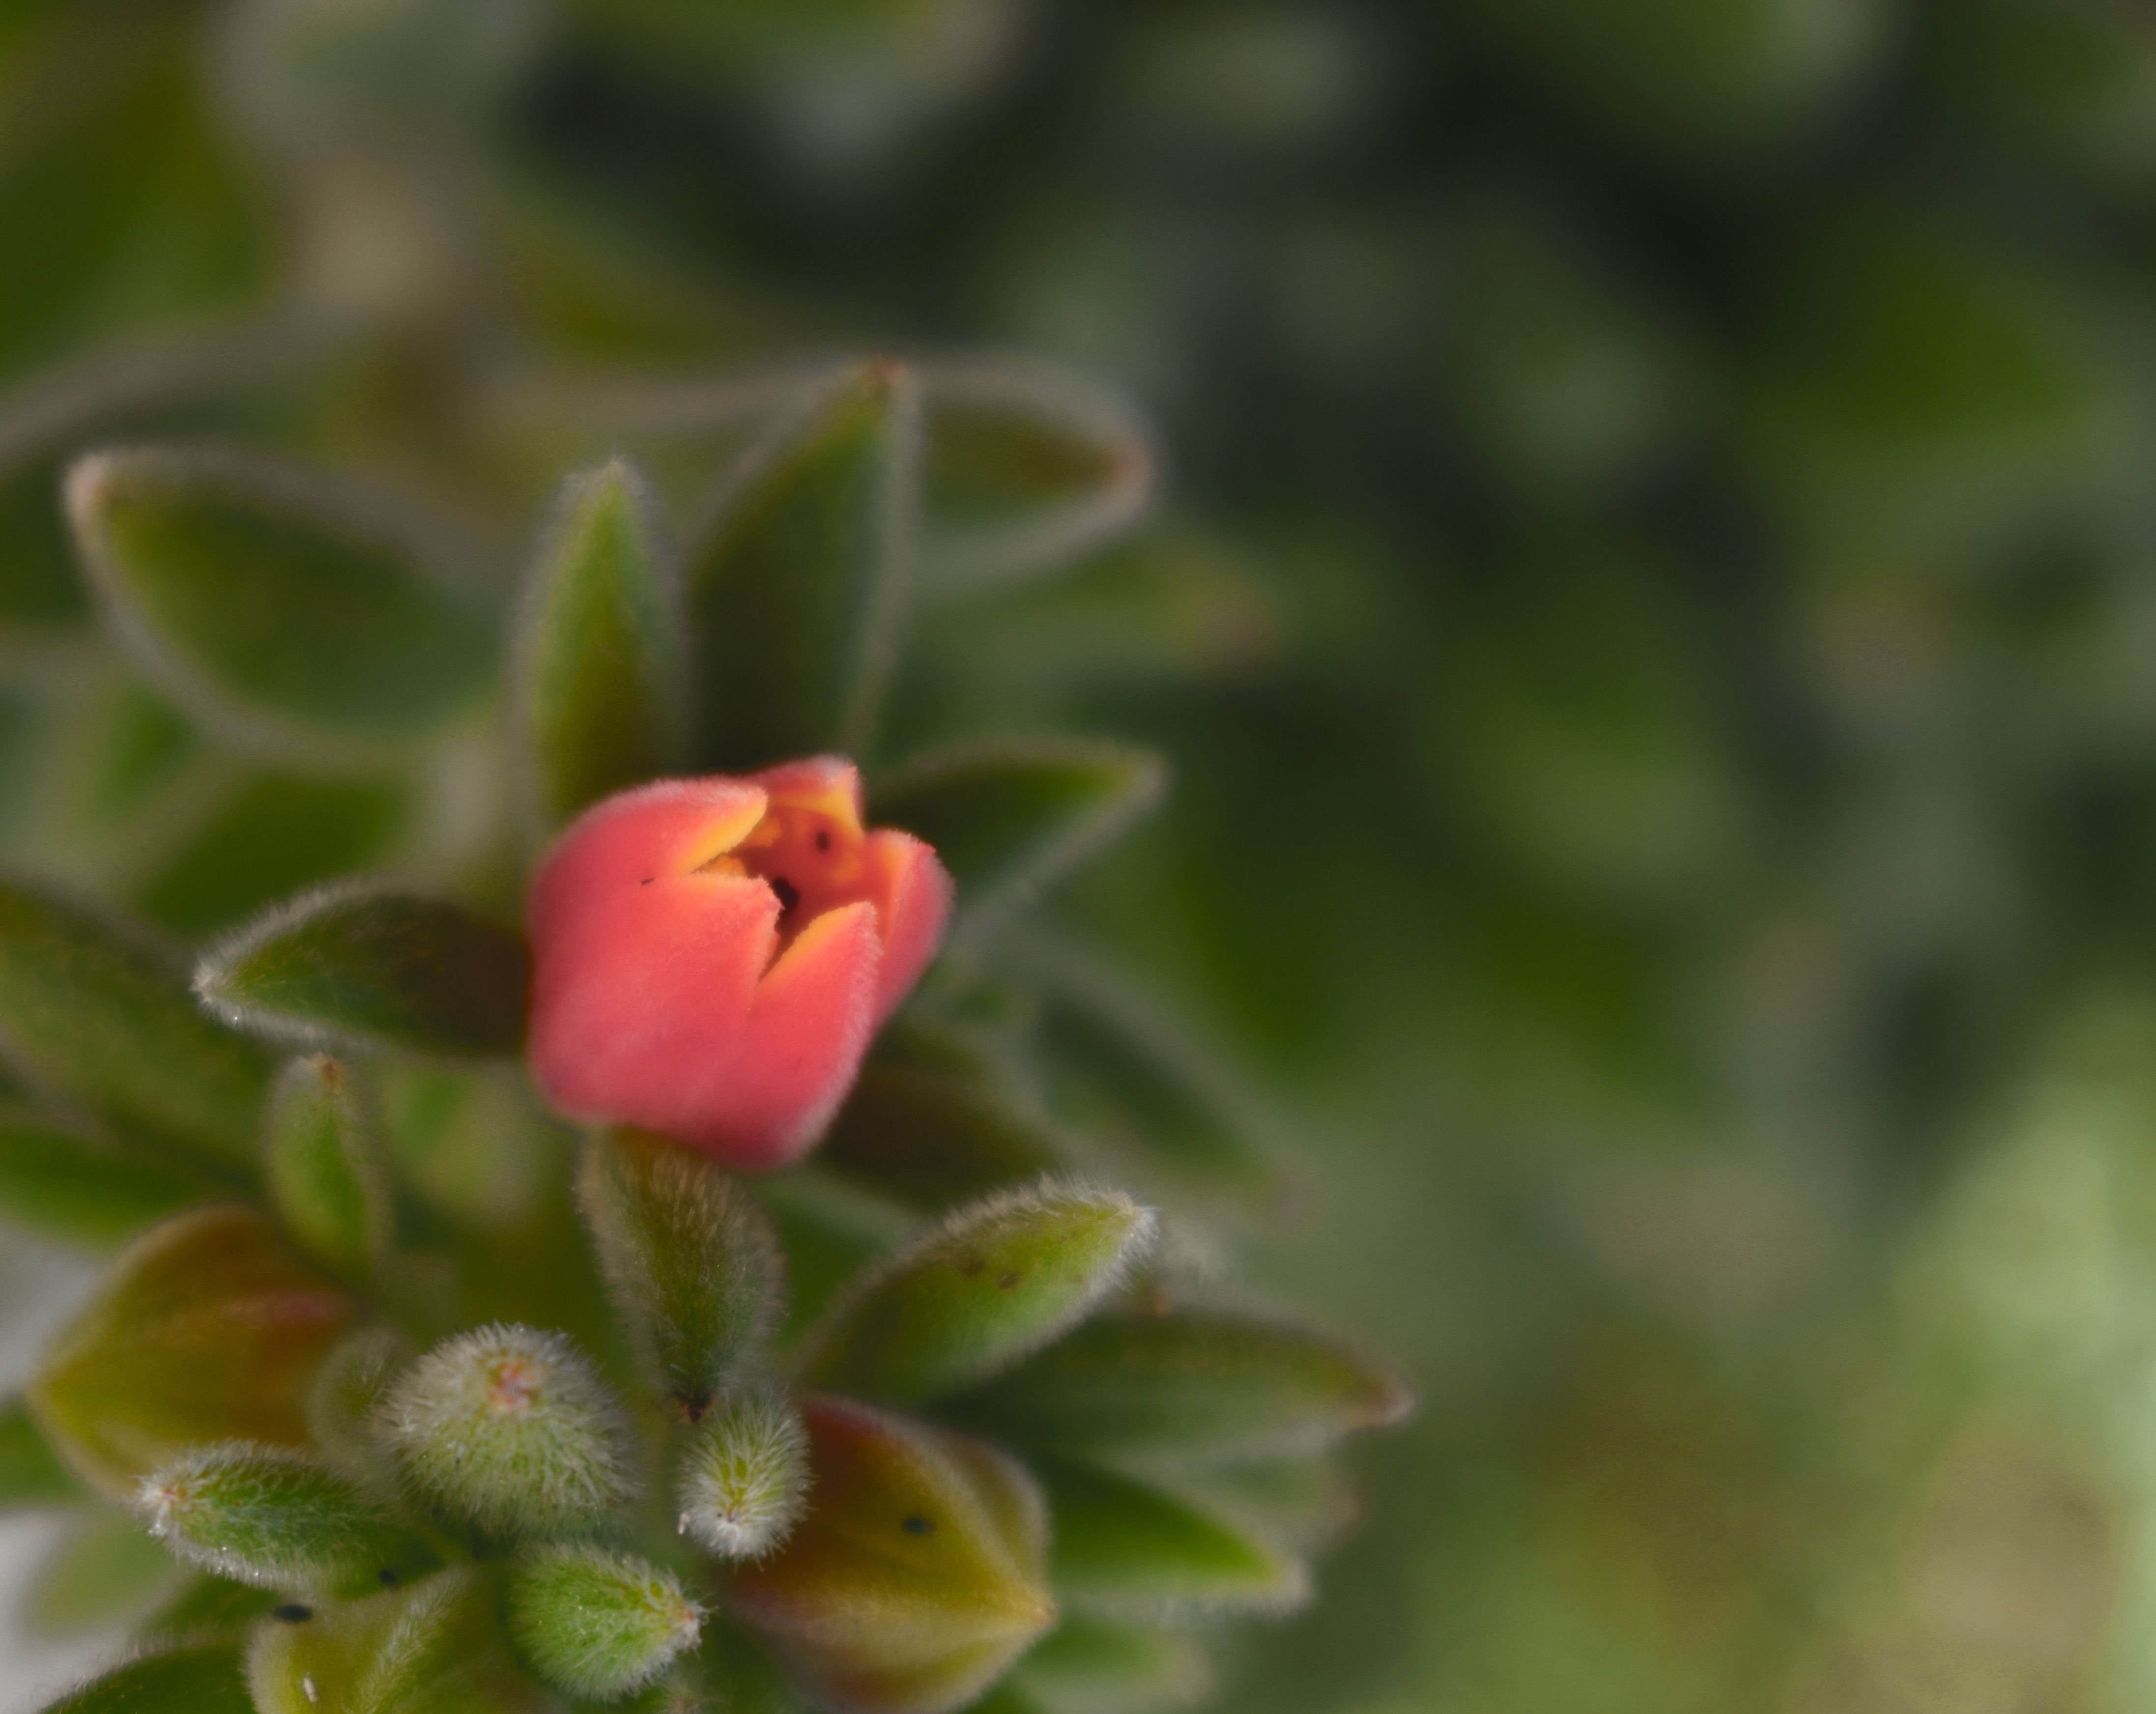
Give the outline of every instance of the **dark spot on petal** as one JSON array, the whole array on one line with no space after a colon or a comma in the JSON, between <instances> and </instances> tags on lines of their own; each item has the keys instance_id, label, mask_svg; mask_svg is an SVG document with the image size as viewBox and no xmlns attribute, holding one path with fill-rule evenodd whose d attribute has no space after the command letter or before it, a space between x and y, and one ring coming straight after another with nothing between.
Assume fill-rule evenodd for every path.
<instances>
[{"instance_id":1,"label":"dark spot on petal","mask_svg":"<svg viewBox=\"0 0 2156 1714\"><path fill-rule=\"evenodd\" d=\"M816 833L814 838L815 849L820 853L826 853L830 849L831 841L829 831L825 829L819 829Z\"/></svg>"},{"instance_id":2,"label":"dark spot on petal","mask_svg":"<svg viewBox=\"0 0 2156 1714\"><path fill-rule=\"evenodd\" d=\"M997 1282L999 1288L1007 1291L1013 1289L1019 1283L1021 1276L1019 1271L1011 1270L1002 1274L998 1278Z\"/></svg>"},{"instance_id":3,"label":"dark spot on petal","mask_svg":"<svg viewBox=\"0 0 2156 1714\"><path fill-rule=\"evenodd\" d=\"M783 876L769 877L768 884L780 902L782 911L792 911L798 904L801 897L798 889Z\"/></svg>"},{"instance_id":4,"label":"dark spot on petal","mask_svg":"<svg viewBox=\"0 0 2156 1714\"><path fill-rule=\"evenodd\" d=\"M640 886L650 885L656 877L644 877L639 882Z\"/></svg>"},{"instance_id":5,"label":"dark spot on petal","mask_svg":"<svg viewBox=\"0 0 2156 1714\"><path fill-rule=\"evenodd\" d=\"M902 1520L901 1527L909 1535L921 1536L932 1532L933 1526L930 1519L919 1515L911 1515Z\"/></svg>"},{"instance_id":6,"label":"dark spot on petal","mask_svg":"<svg viewBox=\"0 0 2156 1714\"><path fill-rule=\"evenodd\" d=\"M310 1620L313 1616L312 1609L306 1605L295 1603L284 1604L273 1609L271 1616L277 1620L288 1623L298 1623Z\"/></svg>"}]
</instances>

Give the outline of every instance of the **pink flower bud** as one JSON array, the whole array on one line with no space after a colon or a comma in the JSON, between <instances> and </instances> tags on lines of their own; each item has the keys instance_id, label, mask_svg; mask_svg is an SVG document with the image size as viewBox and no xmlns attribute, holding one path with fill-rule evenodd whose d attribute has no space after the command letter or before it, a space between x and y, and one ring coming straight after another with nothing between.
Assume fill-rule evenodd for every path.
<instances>
[{"instance_id":1,"label":"pink flower bud","mask_svg":"<svg viewBox=\"0 0 2156 1714\"><path fill-rule=\"evenodd\" d=\"M863 829L858 770L844 759L826 756L745 776L661 781L619 793L588 809L562 834L532 880L529 926L534 962L529 1063L539 1087L560 1111L582 1120L633 1124L701 1150L734 1168L762 1171L794 1161L816 1142L854 1080L872 1034L911 989L935 952L950 905L951 881L930 847L903 832Z\"/></svg>"}]
</instances>

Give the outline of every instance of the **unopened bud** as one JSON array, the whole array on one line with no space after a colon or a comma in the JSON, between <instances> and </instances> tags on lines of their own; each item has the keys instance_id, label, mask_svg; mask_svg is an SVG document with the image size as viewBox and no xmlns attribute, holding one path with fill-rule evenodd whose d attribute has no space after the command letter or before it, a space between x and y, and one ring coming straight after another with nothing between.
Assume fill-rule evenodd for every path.
<instances>
[{"instance_id":1,"label":"unopened bud","mask_svg":"<svg viewBox=\"0 0 2156 1714\"><path fill-rule=\"evenodd\" d=\"M579 1197L609 1293L652 1379L694 1419L721 1393L731 1376L771 1332L783 1296L783 1259L769 1219L732 1174L704 1156L647 1132L621 1129L596 1136L588 1147L579 1179Z\"/></svg>"},{"instance_id":2,"label":"unopened bud","mask_svg":"<svg viewBox=\"0 0 2156 1714\"><path fill-rule=\"evenodd\" d=\"M1021 1469L990 1447L847 1400L823 1395L803 1401L814 1480L808 1511L779 1552L732 1573L734 1609L772 1639L791 1673L814 1699L851 1714L943 1714L976 1698L1057 1616L1045 1583L1042 1501Z\"/></svg>"},{"instance_id":3,"label":"unopened bud","mask_svg":"<svg viewBox=\"0 0 2156 1714\"><path fill-rule=\"evenodd\" d=\"M410 1557L406 1535L388 1514L331 1471L288 1450L233 1443L188 1453L142 1481L135 1506L151 1535L163 1541L177 1557L224 1578L273 1588L321 1588L396 1566Z\"/></svg>"},{"instance_id":4,"label":"unopened bud","mask_svg":"<svg viewBox=\"0 0 2156 1714\"><path fill-rule=\"evenodd\" d=\"M408 1480L425 1498L494 1536L542 1537L588 1529L633 1492L627 1426L619 1406L584 1357L559 1333L499 1323L458 1335L419 1360L393 1387L385 1412L386 1431Z\"/></svg>"},{"instance_id":5,"label":"unopened bud","mask_svg":"<svg viewBox=\"0 0 2156 1714\"><path fill-rule=\"evenodd\" d=\"M690 1433L681 1460L678 1492L680 1529L713 1554L728 1560L759 1558L782 1542L801 1514L808 1479L808 1437L799 1416L783 1396L773 1389L747 1390L712 1412Z\"/></svg>"},{"instance_id":6,"label":"unopened bud","mask_svg":"<svg viewBox=\"0 0 2156 1714\"><path fill-rule=\"evenodd\" d=\"M672 1573L630 1556L579 1547L550 1549L513 1566L507 1577L504 1598L510 1634L530 1668L553 1689L573 1697L611 1701L649 1685L699 1639L701 1614Z\"/></svg>"}]
</instances>

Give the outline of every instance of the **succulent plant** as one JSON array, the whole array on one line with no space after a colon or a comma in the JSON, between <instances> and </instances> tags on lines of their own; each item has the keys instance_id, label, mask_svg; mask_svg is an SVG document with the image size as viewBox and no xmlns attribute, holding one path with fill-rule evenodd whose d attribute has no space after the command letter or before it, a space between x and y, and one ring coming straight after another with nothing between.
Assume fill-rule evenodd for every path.
<instances>
[{"instance_id":1,"label":"succulent plant","mask_svg":"<svg viewBox=\"0 0 2156 1714\"><path fill-rule=\"evenodd\" d=\"M131 1660L58 1706L192 1714L820 1706L866 1714L1167 1708L1203 1695L1204 1623L1294 1604L1309 1588L1291 1493L1327 1475L1336 1442L1402 1414L1401 1385L1348 1343L1226 1291L1203 1234L1276 1169L1177 1044L1025 907L1158 793L1154 757L1066 738L979 746L884 764L875 721L898 658L939 406L937 374L878 360L820 367L767 390L756 434L678 526L623 459L567 476L506 626L433 530L389 499L258 454L168 444L90 451L64 477L74 541L113 639L141 672L218 741L331 789L461 744L479 760L467 857L433 875L329 875L181 955L152 931L39 882L0 882L0 1042L23 1086L0 1140L0 1210L51 1234L119 1253L1 1425L0 1500L125 1515L187 1571ZM1050 396L1010 386L988 396L1012 444L1065 439L1122 483L1134 454L1091 447Z\"/></svg>"}]
</instances>

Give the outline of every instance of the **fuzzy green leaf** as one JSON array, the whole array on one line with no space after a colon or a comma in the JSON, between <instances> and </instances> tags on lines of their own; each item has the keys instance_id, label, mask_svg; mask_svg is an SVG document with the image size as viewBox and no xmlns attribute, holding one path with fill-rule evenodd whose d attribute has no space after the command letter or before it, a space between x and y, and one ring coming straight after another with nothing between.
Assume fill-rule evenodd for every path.
<instances>
[{"instance_id":1,"label":"fuzzy green leaf","mask_svg":"<svg viewBox=\"0 0 2156 1714\"><path fill-rule=\"evenodd\" d=\"M17 1398L0 1407L0 1507L12 1508L75 1502L88 1496L49 1444L25 1403Z\"/></svg>"},{"instance_id":2,"label":"fuzzy green leaf","mask_svg":"<svg viewBox=\"0 0 2156 1714\"><path fill-rule=\"evenodd\" d=\"M128 1498L139 1478L190 1446L239 1439L293 1447L307 1444L303 1401L318 1362L350 1324L355 1307L346 1293L303 1262L267 1217L250 1208L225 1204L182 1214L146 1233L119 1256L98 1293L51 1347L26 1394L43 1429L72 1467L114 1498Z\"/></svg>"},{"instance_id":3,"label":"fuzzy green leaf","mask_svg":"<svg viewBox=\"0 0 2156 1714\"><path fill-rule=\"evenodd\" d=\"M414 1557L409 1537L387 1512L332 1472L289 1450L229 1443L185 1453L143 1481L134 1508L151 1533L184 1563L234 1581L283 1588L325 1589L357 1579L371 1584L381 1570L411 1567Z\"/></svg>"},{"instance_id":4,"label":"fuzzy green leaf","mask_svg":"<svg viewBox=\"0 0 2156 1714\"><path fill-rule=\"evenodd\" d=\"M252 1164L255 1120L271 1061L259 1047L220 1028L192 1002L182 960L162 944L32 885L0 880L0 1039L13 1062L63 1098L105 1116L125 1130L172 1139L213 1160Z\"/></svg>"},{"instance_id":5,"label":"fuzzy green leaf","mask_svg":"<svg viewBox=\"0 0 2156 1714\"><path fill-rule=\"evenodd\" d=\"M817 1703L867 1714L941 1714L975 1697L1056 1618L1045 1584L1040 1498L1024 1471L993 1449L844 1399L814 1396L803 1401L813 1466L809 1510L779 1551L732 1572L732 1610L773 1640L790 1673Z\"/></svg>"},{"instance_id":6,"label":"fuzzy green leaf","mask_svg":"<svg viewBox=\"0 0 2156 1714\"><path fill-rule=\"evenodd\" d=\"M147 920L172 932L193 940L223 930L303 888L371 867L385 857L415 815L418 795L410 780L398 777L312 778L282 772L260 772L239 782L201 828L130 890L130 901Z\"/></svg>"},{"instance_id":7,"label":"fuzzy green leaf","mask_svg":"<svg viewBox=\"0 0 2156 1714\"><path fill-rule=\"evenodd\" d=\"M1051 1126L1012 1091L996 1069L964 1038L900 1018L883 1030L853 1090L818 1149L819 1166L921 1212L939 1210L997 1190L1032 1183L1071 1164Z\"/></svg>"},{"instance_id":8,"label":"fuzzy green leaf","mask_svg":"<svg viewBox=\"0 0 2156 1714\"><path fill-rule=\"evenodd\" d=\"M800 1418L783 1392L773 1387L738 1388L693 1428L685 1439L677 1483L680 1530L721 1559L757 1559L783 1542L800 1516L807 1481L807 1437Z\"/></svg>"},{"instance_id":9,"label":"fuzzy green leaf","mask_svg":"<svg viewBox=\"0 0 2156 1714\"><path fill-rule=\"evenodd\" d=\"M645 484L626 464L618 460L568 480L562 495L560 520L528 574L511 670L526 785L535 826L549 830L613 791L677 770L682 756L685 718L679 598L670 571L658 557Z\"/></svg>"},{"instance_id":10,"label":"fuzzy green leaf","mask_svg":"<svg viewBox=\"0 0 2156 1714\"><path fill-rule=\"evenodd\" d=\"M218 1180L185 1162L141 1147L89 1138L35 1120L0 1121L0 1217L41 1235L92 1250L114 1249L156 1221L220 1193Z\"/></svg>"},{"instance_id":11,"label":"fuzzy green leaf","mask_svg":"<svg viewBox=\"0 0 2156 1714\"><path fill-rule=\"evenodd\" d=\"M204 1001L235 1027L278 1039L403 1048L450 1055L485 1056L513 1055L522 1043L530 970L530 954L521 934L455 905L359 884L324 889L268 912L211 947L198 966L194 985Z\"/></svg>"},{"instance_id":12,"label":"fuzzy green leaf","mask_svg":"<svg viewBox=\"0 0 2156 1714\"><path fill-rule=\"evenodd\" d=\"M1045 1714L1168 1714L1205 1701L1214 1691L1214 1674L1202 1644L1186 1634L1073 1615L1028 1653L1014 1670L1011 1681Z\"/></svg>"},{"instance_id":13,"label":"fuzzy green leaf","mask_svg":"<svg viewBox=\"0 0 2156 1714\"><path fill-rule=\"evenodd\" d=\"M906 370L874 360L846 369L737 464L683 553L696 703L695 761L705 767L757 766L825 750L859 751L870 736L904 608L905 552L911 521L919 439L917 385Z\"/></svg>"},{"instance_id":14,"label":"fuzzy green leaf","mask_svg":"<svg viewBox=\"0 0 2156 1714\"><path fill-rule=\"evenodd\" d=\"M1045 367L998 362L937 366L924 374L927 401L924 470L924 580L935 588L968 589L1065 564L1132 524L1144 511L1152 485L1154 462L1145 431L1127 404Z\"/></svg>"},{"instance_id":15,"label":"fuzzy green leaf","mask_svg":"<svg viewBox=\"0 0 2156 1714\"><path fill-rule=\"evenodd\" d=\"M464 1568L440 1572L408 1588L346 1604L290 1609L257 1631L247 1653L246 1669L256 1714L551 1714L554 1701L512 1658L497 1616L495 1593L477 1572Z\"/></svg>"},{"instance_id":16,"label":"fuzzy green leaf","mask_svg":"<svg viewBox=\"0 0 2156 1714\"><path fill-rule=\"evenodd\" d=\"M1278 1610L1296 1604L1308 1593L1307 1573L1301 1563L1158 1488L1091 1465L1049 1459L1036 1465L1054 1518L1050 1557L1051 1580L1059 1594L1090 1612L1136 1618L1216 1609Z\"/></svg>"},{"instance_id":17,"label":"fuzzy green leaf","mask_svg":"<svg viewBox=\"0 0 2156 1714\"><path fill-rule=\"evenodd\" d=\"M498 1324L462 1333L429 1352L395 1382L383 1413L387 1433L409 1484L426 1499L492 1537L542 1538L590 1529L629 1498L634 1488L627 1423L621 1408L588 1362L562 1335Z\"/></svg>"},{"instance_id":18,"label":"fuzzy green leaf","mask_svg":"<svg viewBox=\"0 0 2156 1714\"><path fill-rule=\"evenodd\" d=\"M627 1128L596 1134L587 1146L578 1183L579 1198L607 1286L653 1383L692 1419L701 1414L744 1361L752 1357L776 1327L783 1306L785 1260L769 1219L742 1186L711 1160L660 1137Z\"/></svg>"},{"instance_id":19,"label":"fuzzy green leaf","mask_svg":"<svg viewBox=\"0 0 2156 1714\"><path fill-rule=\"evenodd\" d=\"M1188 1309L1164 1315L1104 1316L1085 1326L953 1406L967 1417L1029 1444L1067 1450L1199 1460L1246 1459L1321 1447L1352 1431L1389 1424L1406 1413L1411 1399L1399 1381L1355 1350L1327 1335L1240 1310Z\"/></svg>"},{"instance_id":20,"label":"fuzzy green leaf","mask_svg":"<svg viewBox=\"0 0 2156 1714\"><path fill-rule=\"evenodd\" d=\"M631 1557L588 1547L567 1547L536 1554L510 1567L504 1592L506 1623L514 1644L536 1676L565 1696L611 1701L650 1684L698 1640L701 1614L672 1573Z\"/></svg>"},{"instance_id":21,"label":"fuzzy green leaf","mask_svg":"<svg viewBox=\"0 0 2156 1714\"><path fill-rule=\"evenodd\" d=\"M801 1368L807 1383L903 1403L947 1394L1006 1368L1073 1324L1118 1284L1151 1243L1156 1226L1153 1214L1121 1193L1050 1183L1035 1189L999 1194L957 1212L940 1227L879 1264L840 1297L806 1342Z\"/></svg>"},{"instance_id":22,"label":"fuzzy green leaf","mask_svg":"<svg viewBox=\"0 0 2156 1714\"><path fill-rule=\"evenodd\" d=\"M1261 1103L1224 1065L1192 1041L1175 1020L1111 972L1055 939L1028 927L1014 931L998 942L997 957L1012 977L1032 985L1040 1003L1037 1035L1051 1109L1144 1182L1158 1182L1215 1200L1224 1194L1266 1205L1278 1202L1283 1189L1285 1149L1274 1121Z\"/></svg>"},{"instance_id":23,"label":"fuzzy green leaf","mask_svg":"<svg viewBox=\"0 0 2156 1714\"><path fill-rule=\"evenodd\" d=\"M1117 745L1076 740L1013 741L957 747L920 758L875 783L870 804L876 821L902 828L930 843L953 878L963 922L982 922L1042 894L1111 841L1162 796L1167 772L1157 755Z\"/></svg>"},{"instance_id":24,"label":"fuzzy green leaf","mask_svg":"<svg viewBox=\"0 0 2156 1714\"><path fill-rule=\"evenodd\" d=\"M398 507L352 494L299 468L249 455L196 449L147 448L96 454L75 465L67 479L67 505L85 568L117 634L145 670L206 723L240 745L304 754L378 750L430 735L474 705L491 675L496 626L485 601L439 571L438 557L403 521Z\"/></svg>"},{"instance_id":25,"label":"fuzzy green leaf","mask_svg":"<svg viewBox=\"0 0 2156 1714\"><path fill-rule=\"evenodd\" d=\"M77 1635L137 1622L167 1597L182 1575L172 1559L126 1512L101 1507L88 1508L71 1522L69 1532L36 1573L25 1617L33 1629L49 1635Z\"/></svg>"},{"instance_id":26,"label":"fuzzy green leaf","mask_svg":"<svg viewBox=\"0 0 2156 1714\"><path fill-rule=\"evenodd\" d=\"M375 1322L357 1329L328 1352L321 1362L305 1400L305 1417L315 1445L326 1463L373 1498L393 1499L399 1491L394 1458L382 1434L383 1412L397 1376L409 1365L415 1353L402 1332L387 1323Z\"/></svg>"},{"instance_id":27,"label":"fuzzy green leaf","mask_svg":"<svg viewBox=\"0 0 2156 1714\"><path fill-rule=\"evenodd\" d=\"M343 1276L363 1279L372 1272L390 1244L393 1212L372 1112L354 1083L355 1070L340 1060L319 1055L300 1057L288 1064L271 1087L265 1114L265 1183L279 1215L303 1250Z\"/></svg>"},{"instance_id":28,"label":"fuzzy green leaf","mask_svg":"<svg viewBox=\"0 0 2156 1714\"><path fill-rule=\"evenodd\" d=\"M152 1646L171 1646L214 1638L238 1642L262 1619L284 1602L279 1592L200 1574L187 1581L174 1597L147 1617L136 1629L137 1639Z\"/></svg>"},{"instance_id":29,"label":"fuzzy green leaf","mask_svg":"<svg viewBox=\"0 0 2156 1714\"><path fill-rule=\"evenodd\" d=\"M228 1641L179 1647L133 1660L105 1674L49 1706L44 1714L256 1714L243 1671L239 1648Z\"/></svg>"}]
</instances>

